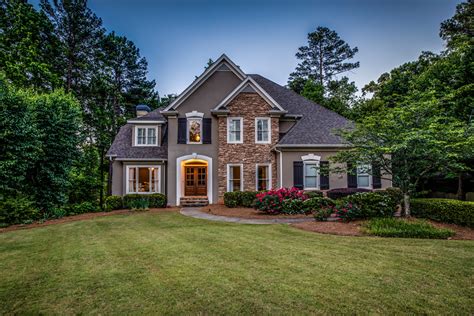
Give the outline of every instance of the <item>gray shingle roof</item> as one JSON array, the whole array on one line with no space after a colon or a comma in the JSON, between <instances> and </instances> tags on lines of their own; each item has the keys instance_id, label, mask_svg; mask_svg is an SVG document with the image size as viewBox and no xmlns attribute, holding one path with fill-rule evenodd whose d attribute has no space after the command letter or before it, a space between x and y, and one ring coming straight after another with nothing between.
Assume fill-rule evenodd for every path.
<instances>
[{"instance_id":1,"label":"gray shingle roof","mask_svg":"<svg viewBox=\"0 0 474 316\"><path fill-rule=\"evenodd\" d=\"M137 118L133 118L133 121L166 121L165 117L159 112L164 108L158 108L145 115Z\"/></svg>"},{"instance_id":2,"label":"gray shingle roof","mask_svg":"<svg viewBox=\"0 0 474 316\"><path fill-rule=\"evenodd\" d=\"M260 75L252 74L250 76L277 102L290 114L298 114L303 116L297 122L279 142L280 145L291 145L332 144L344 144L342 139L334 134L334 129L350 128L354 124L349 120L334 112L299 95L293 91L282 86Z\"/></svg>"},{"instance_id":3,"label":"gray shingle roof","mask_svg":"<svg viewBox=\"0 0 474 316\"><path fill-rule=\"evenodd\" d=\"M132 124L126 124L120 128L120 130L116 136L114 140L112 145L107 153L108 156L116 156L116 158L146 159L167 159L167 138L165 132L165 137L163 137L163 142L160 147L152 146L141 147L139 146L132 146L132 130L135 126Z\"/></svg>"}]
</instances>

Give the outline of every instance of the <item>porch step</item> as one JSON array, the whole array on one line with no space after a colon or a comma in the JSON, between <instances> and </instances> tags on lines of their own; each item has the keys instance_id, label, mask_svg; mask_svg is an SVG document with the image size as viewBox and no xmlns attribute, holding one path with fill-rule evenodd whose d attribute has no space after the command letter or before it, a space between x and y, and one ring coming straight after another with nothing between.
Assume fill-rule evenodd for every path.
<instances>
[{"instance_id":1,"label":"porch step","mask_svg":"<svg viewBox=\"0 0 474 316\"><path fill-rule=\"evenodd\" d=\"M187 197L184 197L180 198L180 205L184 207L197 207L206 206L209 204L208 197L196 196L191 196Z\"/></svg>"}]
</instances>

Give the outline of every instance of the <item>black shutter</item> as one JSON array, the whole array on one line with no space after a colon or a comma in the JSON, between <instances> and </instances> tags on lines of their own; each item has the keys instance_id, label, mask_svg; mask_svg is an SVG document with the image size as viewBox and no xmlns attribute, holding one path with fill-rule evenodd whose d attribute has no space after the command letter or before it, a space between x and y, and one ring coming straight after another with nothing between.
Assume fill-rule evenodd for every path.
<instances>
[{"instance_id":1,"label":"black shutter","mask_svg":"<svg viewBox=\"0 0 474 316\"><path fill-rule=\"evenodd\" d=\"M293 175L294 181L293 185L295 188L302 189L304 188L303 175L303 162L301 161L294 161L293 164Z\"/></svg>"},{"instance_id":2,"label":"black shutter","mask_svg":"<svg viewBox=\"0 0 474 316\"><path fill-rule=\"evenodd\" d=\"M177 143L180 144L186 144L187 140L186 133L186 129L187 119L185 118L178 118L178 136Z\"/></svg>"},{"instance_id":3,"label":"black shutter","mask_svg":"<svg viewBox=\"0 0 474 316\"><path fill-rule=\"evenodd\" d=\"M320 189L323 190L328 190L329 188L329 162L327 161L321 161L320 164Z\"/></svg>"},{"instance_id":4,"label":"black shutter","mask_svg":"<svg viewBox=\"0 0 474 316\"><path fill-rule=\"evenodd\" d=\"M357 188L357 169L353 167L351 163L348 163L347 166L348 174L347 172L348 188Z\"/></svg>"},{"instance_id":5,"label":"black shutter","mask_svg":"<svg viewBox=\"0 0 474 316\"><path fill-rule=\"evenodd\" d=\"M210 118L203 118L203 144L211 144L212 132L212 119Z\"/></svg>"},{"instance_id":6,"label":"black shutter","mask_svg":"<svg viewBox=\"0 0 474 316\"><path fill-rule=\"evenodd\" d=\"M380 166L374 163L372 165L372 183L373 189L380 189L381 187L381 173Z\"/></svg>"}]
</instances>

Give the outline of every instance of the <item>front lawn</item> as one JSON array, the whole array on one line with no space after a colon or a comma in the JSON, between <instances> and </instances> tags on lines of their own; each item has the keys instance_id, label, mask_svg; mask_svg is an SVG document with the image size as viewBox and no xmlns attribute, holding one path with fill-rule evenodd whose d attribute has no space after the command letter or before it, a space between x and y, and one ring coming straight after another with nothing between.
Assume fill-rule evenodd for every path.
<instances>
[{"instance_id":1,"label":"front lawn","mask_svg":"<svg viewBox=\"0 0 474 316\"><path fill-rule=\"evenodd\" d=\"M425 240L389 238L349 237L316 234L299 230L286 225L246 225L211 222L186 217L174 212L146 213L118 215L0 234L0 314L17 313L69 314L82 313L120 314L127 313L208 314L355 313L395 314L399 313L472 314L474 310L472 290L474 270L474 241Z\"/></svg>"}]
</instances>

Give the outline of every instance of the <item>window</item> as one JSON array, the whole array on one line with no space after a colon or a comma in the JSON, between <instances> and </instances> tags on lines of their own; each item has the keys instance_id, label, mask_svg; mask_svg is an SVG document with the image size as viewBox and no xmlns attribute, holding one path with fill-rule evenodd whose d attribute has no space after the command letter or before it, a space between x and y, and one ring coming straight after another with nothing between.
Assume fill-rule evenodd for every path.
<instances>
[{"instance_id":1,"label":"window","mask_svg":"<svg viewBox=\"0 0 474 316\"><path fill-rule=\"evenodd\" d=\"M271 134L270 131L270 118L256 118L255 122L256 126L255 141L257 143L270 143Z\"/></svg>"},{"instance_id":2,"label":"window","mask_svg":"<svg viewBox=\"0 0 474 316\"><path fill-rule=\"evenodd\" d=\"M188 143L194 143L201 144L202 142L202 119L200 118L188 118L187 122L188 132Z\"/></svg>"},{"instance_id":3,"label":"window","mask_svg":"<svg viewBox=\"0 0 474 316\"><path fill-rule=\"evenodd\" d=\"M137 193L141 194L152 193L159 193L160 191L159 179L160 173L160 166L127 166L127 193Z\"/></svg>"},{"instance_id":4,"label":"window","mask_svg":"<svg viewBox=\"0 0 474 316\"><path fill-rule=\"evenodd\" d=\"M304 189L318 189L319 185L318 181L319 171L319 163L315 161L311 161L313 162L304 162Z\"/></svg>"},{"instance_id":5,"label":"window","mask_svg":"<svg viewBox=\"0 0 474 316\"><path fill-rule=\"evenodd\" d=\"M357 166L357 187L360 188L371 188L371 176L370 174L371 170L371 166L368 164L362 164Z\"/></svg>"},{"instance_id":6,"label":"window","mask_svg":"<svg viewBox=\"0 0 474 316\"><path fill-rule=\"evenodd\" d=\"M243 165L239 164L229 164L227 170L227 177L228 181L227 186L227 190L228 192L241 191L243 190Z\"/></svg>"},{"instance_id":7,"label":"window","mask_svg":"<svg viewBox=\"0 0 474 316\"><path fill-rule=\"evenodd\" d=\"M271 188L271 179L270 166L269 164L267 165L257 165L256 183L257 191L268 190Z\"/></svg>"},{"instance_id":8,"label":"window","mask_svg":"<svg viewBox=\"0 0 474 316\"><path fill-rule=\"evenodd\" d=\"M227 138L227 142L230 143L242 143L243 141L243 133L242 122L242 118L228 118L227 123L227 132L228 130Z\"/></svg>"},{"instance_id":9,"label":"window","mask_svg":"<svg viewBox=\"0 0 474 316\"><path fill-rule=\"evenodd\" d=\"M157 144L157 132L158 128L156 127L148 127L136 126L135 131L136 138L135 143L136 146L156 146Z\"/></svg>"}]
</instances>

